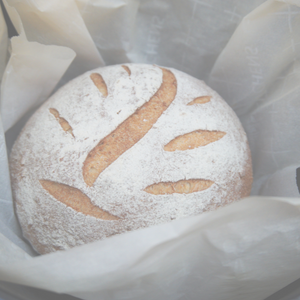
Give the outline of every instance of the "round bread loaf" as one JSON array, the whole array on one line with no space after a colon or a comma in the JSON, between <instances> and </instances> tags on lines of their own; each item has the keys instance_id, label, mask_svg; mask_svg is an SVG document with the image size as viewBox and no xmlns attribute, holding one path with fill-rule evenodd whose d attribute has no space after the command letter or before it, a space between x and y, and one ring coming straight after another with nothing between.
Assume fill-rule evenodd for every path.
<instances>
[{"instance_id":1,"label":"round bread loaf","mask_svg":"<svg viewBox=\"0 0 300 300\"><path fill-rule=\"evenodd\" d=\"M251 158L246 135L236 115L220 96L201 81L174 69L142 64L130 64L105 67L88 72L66 84L38 109L26 125L14 145L10 158L12 184L16 211L24 235L40 254L65 249L125 232L212 210L249 195L252 182Z\"/></svg>"}]
</instances>

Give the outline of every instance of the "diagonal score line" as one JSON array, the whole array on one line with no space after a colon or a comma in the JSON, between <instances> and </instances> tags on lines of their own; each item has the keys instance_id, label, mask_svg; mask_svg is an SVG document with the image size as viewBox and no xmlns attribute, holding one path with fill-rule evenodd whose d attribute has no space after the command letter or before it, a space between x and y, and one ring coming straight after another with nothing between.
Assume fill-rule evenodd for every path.
<instances>
[{"instance_id":1,"label":"diagonal score line","mask_svg":"<svg viewBox=\"0 0 300 300\"><path fill-rule=\"evenodd\" d=\"M119 217L115 216L93 204L88 196L87 196L82 192L76 188L60 183L47 180L39 180L42 187L52 196L57 200L80 213L105 220L119 220Z\"/></svg>"},{"instance_id":2,"label":"diagonal score line","mask_svg":"<svg viewBox=\"0 0 300 300\"><path fill-rule=\"evenodd\" d=\"M162 114L174 100L177 92L177 83L176 78L172 72L162 67L162 84L155 94L151 97L149 101L144 104L139 108L113 131L99 142L88 154L84 162L82 170L83 174L83 179L88 186L92 186L95 181L103 170L105 169L116 160L125 152L137 143L140 139L146 135Z\"/></svg>"}]
</instances>

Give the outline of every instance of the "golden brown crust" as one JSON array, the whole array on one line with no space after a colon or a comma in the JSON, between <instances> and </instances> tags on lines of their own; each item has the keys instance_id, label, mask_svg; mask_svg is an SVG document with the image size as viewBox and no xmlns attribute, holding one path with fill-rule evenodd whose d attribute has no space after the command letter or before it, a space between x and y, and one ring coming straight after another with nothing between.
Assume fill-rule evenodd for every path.
<instances>
[{"instance_id":1,"label":"golden brown crust","mask_svg":"<svg viewBox=\"0 0 300 300\"><path fill-rule=\"evenodd\" d=\"M211 98L211 96L200 96L202 97L198 97L196 98L192 101L187 104L188 105L200 104L204 104L210 102Z\"/></svg>"},{"instance_id":2,"label":"golden brown crust","mask_svg":"<svg viewBox=\"0 0 300 300\"><path fill-rule=\"evenodd\" d=\"M105 169L121 155L141 139L152 127L161 115L169 106L175 98L177 90L177 82L175 77L171 71L162 68L163 80L161 85L157 92L152 97L152 98L138 109L112 132L98 143L96 147L90 151L83 165L83 176L84 180L88 186L92 186L95 181L101 172Z\"/></svg>"},{"instance_id":3,"label":"golden brown crust","mask_svg":"<svg viewBox=\"0 0 300 300\"><path fill-rule=\"evenodd\" d=\"M169 142L168 144L164 146L164 150L167 151L174 151L179 150L181 151L188 150L207 145L216 141L220 139L226 135L226 133L225 132L217 131L197 130L177 137Z\"/></svg>"},{"instance_id":4,"label":"golden brown crust","mask_svg":"<svg viewBox=\"0 0 300 300\"><path fill-rule=\"evenodd\" d=\"M62 118L57 110L53 108L50 108L49 110L51 114L53 114L55 118L56 118L63 130L69 133L74 137L72 128L66 119Z\"/></svg>"},{"instance_id":5,"label":"golden brown crust","mask_svg":"<svg viewBox=\"0 0 300 300\"><path fill-rule=\"evenodd\" d=\"M98 218L105 220L119 220L119 218L107 212L92 204L91 200L83 193L79 190L73 187L63 184L47 180L39 180L43 188L50 194L59 201L72 208L78 212Z\"/></svg>"},{"instance_id":6,"label":"golden brown crust","mask_svg":"<svg viewBox=\"0 0 300 300\"><path fill-rule=\"evenodd\" d=\"M101 93L104 96L102 97L106 97L108 96L108 92L106 84L102 77L99 73L92 73L90 76L91 79L95 85Z\"/></svg>"},{"instance_id":7,"label":"golden brown crust","mask_svg":"<svg viewBox=\"0 0 300 300\"><path fill-rule=\"evenodd\" d=\"M191 179L187 180L182 180L175 182L162 182L150 185L151 186L146 187L144 191L148 193L156 195L171 194L177 193L182 194L186 194L193 193L205 190L209 188L214 182L210 180L198 179Z\"/></svg>"},{"instance_id":8,"label":"golden brown crust","mask_svg":"<svg viewBox=\"0 0 300 300\"><path fill-rule=\"evenodd\" d=\"M122 65L122 66L128 74L130 76L131 75L131 71L129 67L125 65Z\"/></svg>"}]
</instances>

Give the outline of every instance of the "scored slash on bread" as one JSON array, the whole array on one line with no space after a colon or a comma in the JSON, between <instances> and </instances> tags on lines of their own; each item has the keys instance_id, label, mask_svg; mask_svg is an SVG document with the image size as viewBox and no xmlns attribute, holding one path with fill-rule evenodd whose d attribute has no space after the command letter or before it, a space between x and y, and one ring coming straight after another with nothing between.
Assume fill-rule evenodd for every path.
<instances>
[{"instance_id":1,"label":"scored slash on bread","mask_svg":"<svg viewBox=\"0 0 300 300\"><path fill-rule=\"evenodd\" d=\"M169 142L168 144L164 146L164 150L167 151L172 151L181 150L179 151L189 150L210 144L220 139L226 135L226 133L225 132L217 131L197 130L177 137Z\"/></svg>"},{"instance_id":2,"label":"scored slash on bread","mask_svg":"<svg viewBox=\"0 0 300 300\"><path fill-rule=\"evenodd\" d=\"M66 120L67 119L62 118L57 110L53 108L49 108L50 113L54 116L59 123L63 130L69 133L74 137L73 133L72 128Z\"/></svg>"},{"instance_id":3,"label":"scored slash on bread","mask_svg":"<svg viewBox=\"0 0 300 300\"><path fill-rule=\"evenodd\" d=\"M130 76L131 75L131 71L128 66L124 65L122 65L122 66L128 74Z\"/></svg>"},{"instance_id":4,"label":"scored slash on bread","mask_svg":"<svg viewBox=\"0 0 300 300\"><path fill-rule=\"evenodd\" d=\"M162 182L150 185L151 186L146 187L144 191L151 194L157 195L172 194L177 193L182 194L186 194L193 193L205 190L209 188L214 182L210 180L198 179L191 179L187 180L182 180L175 182Z\"/></svg>"},{"instance_id":5,"label":"scored slash on bread","mask_svg":"<svg viewBox=\"0 0 300 300\"><path fill-rule=\"evenodd\" d=\"M59 201L72 208L78 212L98 218L105 220L119 220L120 218L109 213L92 204L91 200L84 193L77 189L73 187L64 184L51 181L47 180L39 180L40 183L45 190L51 195Z\"/></svg>"},{"instance_id":6,"label":"scored slash on bread","mask_svg":"<svg viewBox=\"0 0 300 300\"><path fill-rule=\"evenodd\" d=\"M91 150L83 164L83 176L84 180L88 186L92 186L95 181L101 172L105 169L121 155L139 141L143 137L145 136L165 110L166 110L175 98L177 91L177 82L175 77L171 71L161 68L163 74L162 83L160 87L150 100L136 110L136 112L129 117L112 132L98 143L95 148Z\"/></svg>"},{"instance_id":7,"label":"scored slash on bread","mask_svg":"<svg viewBox=\"0 0 300 300\"><path fill-rule=\"evenodd\" d=\"M107 85L106 84L102 77L99 73L92 73L90 76L91 79L102 95L106 98L108 95Z\"/></svg>"},{"instance_id":8,"label":"scored slash on bread","mask_svg":"<svg viewBox=\"0 0 300 300\"><path fill-rule=\"evenodd\" d=\"M210 102L211 98L211 96L200 96L202 97L198 97L196 98L192 101L187 104L188 105L200 104L204 104Z\"/></svg>"}]
</instances>

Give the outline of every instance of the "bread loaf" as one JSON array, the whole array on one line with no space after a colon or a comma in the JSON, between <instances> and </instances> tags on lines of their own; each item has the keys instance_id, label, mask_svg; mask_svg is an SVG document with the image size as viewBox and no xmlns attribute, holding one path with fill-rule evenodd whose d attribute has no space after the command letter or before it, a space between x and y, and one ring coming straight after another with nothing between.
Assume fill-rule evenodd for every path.
<instances>
[{"instance_id":1,"label":"bread loaf","mask_svg":"<svg viewBox=\"0 0 300 300\"><path fill-rule=\"evenodd\" d=\"M142 64L129 64L105 67L88 72L66 84L38 109L26 125L15 143L10 156L11 177L16 211L24 235L40 254L65 249L125 232L209 211L249 195L252 182L251 158L246 135L236 115L220 96L201 81L174 69Z\"/></svg>"}]
</instances>

